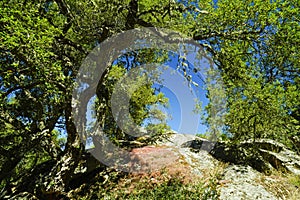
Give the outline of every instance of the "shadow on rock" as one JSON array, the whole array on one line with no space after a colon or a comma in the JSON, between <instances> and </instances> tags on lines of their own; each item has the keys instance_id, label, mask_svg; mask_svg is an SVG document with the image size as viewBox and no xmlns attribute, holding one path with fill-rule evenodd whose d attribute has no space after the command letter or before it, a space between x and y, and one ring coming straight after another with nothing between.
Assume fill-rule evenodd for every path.
<instances>
[{"instance_id":1,"label":"shadow on rock","mask_svg":"<svg viewBox=\"0 0 300 200\"><path fill-rule=\"evenodd\" d=\"M251 140L242 142L239 144L230 145L222 142L211 142L201 138L198 138L193 140L185 142L180 146L183 148L190 148L190 150L194 152L205 151L209 152L214 158L220 161L240 165L248 165L252 167L258 171L268 174L272 168L286 172L289 172L300 175L300 156L294 152L290 150L284 145L275 141L268 139L263 139L252 141Z\"/></svg>"}]
</instances>

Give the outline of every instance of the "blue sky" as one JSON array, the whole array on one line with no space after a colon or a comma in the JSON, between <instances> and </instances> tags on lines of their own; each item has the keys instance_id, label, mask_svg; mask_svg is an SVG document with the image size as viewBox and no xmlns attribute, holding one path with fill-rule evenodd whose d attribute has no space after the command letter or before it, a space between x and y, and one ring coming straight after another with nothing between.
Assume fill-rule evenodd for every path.
<instances>
[{"instance_id":1,"label":"blue sky","mask_svg":"<svg viewBox=\"0 0 300 200\"><path fill-rule=\"evenodd\" d=\"M159 85L162 85L161 91L169 100L169 108L163 108L160 110L173 117L166 120L171 129L177 132L182 133L194 134L199 133L205 133L207 126L202 125L201 121L200 114L193 112L196 102L195 100L197 99L202 102L202 108L208 104L208 100L205 94L204 84L202 80L196 76L192 76L192 81L196 82L199 86L189 85L189 84L183 74L176 70L178 58L176 57L170 57L170 61L166 62L165 65L169 67L165 71L164 69L161 77L162 83Z\"/></svg>"}]
</instances>

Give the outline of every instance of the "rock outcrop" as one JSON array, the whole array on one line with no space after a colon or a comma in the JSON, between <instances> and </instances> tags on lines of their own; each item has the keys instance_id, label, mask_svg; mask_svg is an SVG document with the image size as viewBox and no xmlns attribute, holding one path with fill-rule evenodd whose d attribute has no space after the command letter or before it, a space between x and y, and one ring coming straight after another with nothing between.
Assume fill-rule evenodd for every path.
<instances>
[{"instance_id":1,"label":"rock outcrop","mask_svg":"<svg viewBox=\"0 0 300 200\"><path fill-rule=\"evenodd\" d=\"M189 147L193 151L198 152L201 150L208 150L211 155L215 158L221 161L226 162L242 165L249 165L255 169L260 172L268 173L272 168L285 172L289 172L300 176L300 156L294 152L290 150L284 145L280 143L273 140L267 139L262 139L254 141L246 141L236 145L228 145L224 143L217 142L219 143L210 142L201 138L195 137L195 139L186 142L182 144L182 147ZM205 145L203 148L203 143Z\"/></svg>"},{"instance_id":2,"label":"rock outcrop","mask_svg":"<svg viewBox=\"0 0 300 200\"><path fill-rule=\"evenodd\" d=\"M274 195L267 191L263 186L256 182L256 179L261 175L250 166L235 165L231 165L224 170L223 179L228 181L228 184L224 187L220 187L220 199L225 200L234 200L249 199L273 200L278 199Z\"/></svg>"},{"instance_id":3,"label":"rock outcrop","mask_svg":"<svg viewBox=\"0 0 300 200\"><path fill-rule=\"evenodd\" d=\"M153 170L152 171L160 168L164 169L168 169L174 174L183 174L187 181L190 182L199 178L205 177L209 171L216 169L220 166L224 166L217 183L220 197L221 200L228 200L243 199L248 200L256 199L271 200L280 198L268 191L268 187L261 181L270 170L274 169L292 173L296 175L300 175L300 157L295 153L282 144L271 140L265 140L247 141L234 145L230 145L220 142L212 142L194 135L180 134L174 134L167 140L161 142L154 146L147 146L132 149L131 154L142 162L148 164L140 167Z\"/></svg>"},{"instance_id":4,"label":"rock outcrop","mask_svg":"<svg viewBox=\"0 0 300 200\"><path fill-rule=\"evenodd\" d=\"M257 199L271 200L277 199L274 195L269 192L255 180L260 178L260 173L249 165L246 164L250 162L246 158L246 151L243 152L240 148L234 147L228 147L224 144L220 143L211 142L205 139L192 135L176 134L170 138L170 140L163 144L173 148L183 156L184 160L188 163L194 173L201 176L203 172L217 167L221 161L230 162L229 166L225 168L220 181L220 200ZM266 165L262 157L260 162L249 159L258 166L258 164Z\"/></svg>"},{"instance_id":5,"label":"rock outcrop","mask_svg":"<svg viewBox=\"0 0 300 200\"><path fill-rule=\"evenodd\" d=\"M274 194L270 193L265 186L258 181L260 178L274 168L282 171L294 173L296 175L300 175L300 169L299 165L300 157L295 153L282 144L272 140L265 140L249 141L243 142L237 145L227 145L224 143L211 142L205 139L192 135L176 134L171 137L169 141L161 144L171 147L180 154L189 165L194 173L201 176L201 173L206 170L215 168L220 162L224 162L229 163L229 166L224 169L220 183L220 200L245 199L273 199L277 199Z\"/></svg>"}]
</instances>

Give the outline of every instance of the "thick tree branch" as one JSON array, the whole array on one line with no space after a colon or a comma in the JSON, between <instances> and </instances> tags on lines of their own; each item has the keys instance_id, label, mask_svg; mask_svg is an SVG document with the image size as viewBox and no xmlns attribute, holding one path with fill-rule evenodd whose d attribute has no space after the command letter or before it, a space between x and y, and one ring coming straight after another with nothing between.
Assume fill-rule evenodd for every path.
<instances>
[{"instance_id":1,"label":"thick tree branch","mask_svg":"<svg viewBox=\"0 0 300 200\"><path fill-rule=\"evenodd\" d=\"M71 12L67 4L64 0L55 0L55 1L59 7L61 11L67 18L67 22L64 27L63 30L63 34L67 33L70 28L71 28L72 24L73 20L74 22L74 17Z\"/></svg>"},{"instance_id":2,"label":"thick tree branch","mask_svg":"<svg viewBox=\"0 0 300 200\"><path fill-rule=\"evenodd\" d=\"M138 17L137 15L138 11L138 0L131 0L129 4L128 12L126 20L126 29L128 30L133 29L137 21Z\"/></svg>"}]
</instances>

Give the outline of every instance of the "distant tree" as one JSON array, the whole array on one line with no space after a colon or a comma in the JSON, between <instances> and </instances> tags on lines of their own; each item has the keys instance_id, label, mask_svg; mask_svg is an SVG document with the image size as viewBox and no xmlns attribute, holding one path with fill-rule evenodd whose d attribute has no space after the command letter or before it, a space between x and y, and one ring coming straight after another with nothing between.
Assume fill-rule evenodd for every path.
<instances>
[{"instance_id":1,"label":"distant tree","mask_svg":"<svg viewBox=\"0 0 300 200\"><path fill-rule=\"evenodd\" d=\"M129 142L137 139L142 140L140 136L135 136L135 132L145 134L149 137L144 137L144 145L151 141L153 142L165 133L170 129L166 123L167 116L164 115L161 110L152 106L155 105L168 106L168 100L163 94L153 87L154 82L147 80L149 73L136 76L134 80L129 79L120 83L118 83L125 74L126 76L126 70L125 66L113 65L106 77L98 87L97 93L98 97L95 103L95 114L105 134L109 136L112 141L117 144L123 146ZM114 99L116 105L120 106L123 103L117 103L125 97L121 95L131 95L128 107L118 110L118 113L112 113L112 107L111 100L113 92L117 92L121 93L120 99ZM130 127L123 131L123 127L119 125L124 123L121 121L128 117L123 115L126 109L129 109L129 113L135 126L129 126L133 124L123 124ZM155 120L155 123L147 123L144 131L140 130L146 120ZM151 128L157 130L147 133L146 131ZM115 87L119 87L118 91L114 91ZM129 128L130 134L126 133ZM140 85L140 87L135 88L136 85Z\"/></svg>"}]
</instances>

